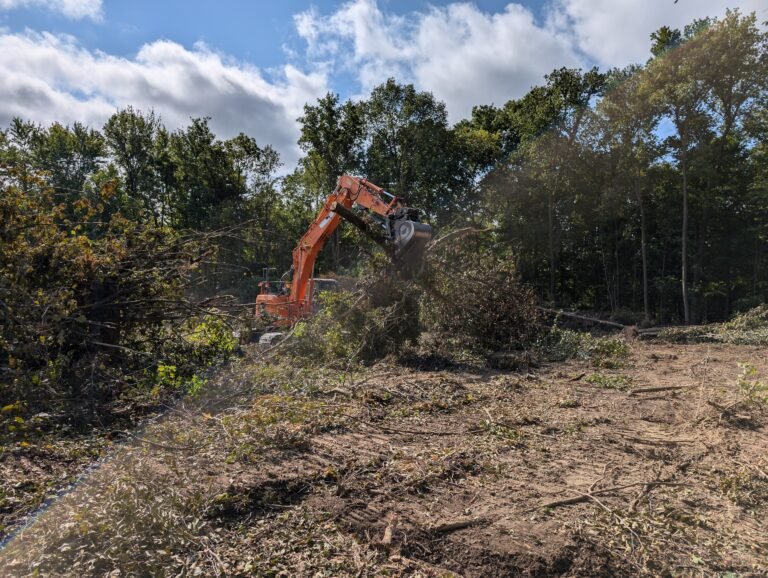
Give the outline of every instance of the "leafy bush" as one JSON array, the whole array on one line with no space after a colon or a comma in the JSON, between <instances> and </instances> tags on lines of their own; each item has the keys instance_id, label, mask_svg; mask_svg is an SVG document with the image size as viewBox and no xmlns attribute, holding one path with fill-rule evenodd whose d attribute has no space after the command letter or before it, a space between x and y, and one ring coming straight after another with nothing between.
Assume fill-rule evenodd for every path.
<instances>
[{"instance_id":1,"label":"leafy bush","mask_svg":"<svg viewBox=\"0 0 768 578\"><path fill-rule=\"evenodd\" d=\"M178 391L178 383L192 376L199 366L230 355L235 345L230 329L217 318L184 299L184 287L190 271L207 251L203 243L164 228L130 222L109 207L115 189L105 186L88 198L82 197L71 203L60 203L43 182L30 177L20 183L9 171L0 173L0 399L23 402L30 412L48 410L53 405L67 404L70 409L93 412L129 388Z\"/></svg>"}]
</instances>

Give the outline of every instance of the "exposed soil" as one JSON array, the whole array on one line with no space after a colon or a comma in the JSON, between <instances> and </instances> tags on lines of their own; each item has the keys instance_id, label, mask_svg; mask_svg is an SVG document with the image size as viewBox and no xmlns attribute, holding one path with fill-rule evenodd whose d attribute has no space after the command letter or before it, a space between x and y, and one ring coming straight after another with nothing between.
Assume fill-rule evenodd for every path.
<instances>
[{"instance_id":1,"label":"exposed soil","mask_svg":"<svg viewBox=\"0 0 768 578\"><path fill-rule=\"evenodd\" d=\"M439 369L379 365L356 375L262 367L247 360L221 373L208 388L208 398L183 403L146 431L143 441L124 446L65 498L61 499L0 552L0 575L101 575L442 576L668 576L768 576L768 407L739 386L740 362L755 366L758 380L768 381L768 355L764 348L727 345L686 345L634 342L630 358L614 369L596 368L587 360L548 365L522 373L465 367Z\"/></svg>"}]
</instances>

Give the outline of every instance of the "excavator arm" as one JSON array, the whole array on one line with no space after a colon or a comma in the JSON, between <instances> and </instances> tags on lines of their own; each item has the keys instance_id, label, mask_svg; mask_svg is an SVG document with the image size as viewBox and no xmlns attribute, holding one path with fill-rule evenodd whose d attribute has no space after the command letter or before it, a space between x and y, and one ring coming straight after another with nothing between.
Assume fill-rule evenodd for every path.
<instances>
[{"instance_id":1,"label":"excavator arm","mask_svg":"<svg viewBox=\"0 0 768 578\"><path fill-rule=\"evenodd\" d=\"M432 233L431 227L418 221L418 212L404 206L400 199L366 180L350 176L340 176L335 190L329 195L320 211L298 243L293 252L292 276L289 295L271 295L265 286L257 297L257 314L266 313L276 318L278 325L291 325L312 312L313 284L312 280L315 262L327 239L336 230L342 217L356 225L389 251L395 263L405 275L413 274L416 265L420 263L426 243L431 239ZM358 207L368 213L368 219L361 217L352 207Z\"/></svg>"}]
</instances>

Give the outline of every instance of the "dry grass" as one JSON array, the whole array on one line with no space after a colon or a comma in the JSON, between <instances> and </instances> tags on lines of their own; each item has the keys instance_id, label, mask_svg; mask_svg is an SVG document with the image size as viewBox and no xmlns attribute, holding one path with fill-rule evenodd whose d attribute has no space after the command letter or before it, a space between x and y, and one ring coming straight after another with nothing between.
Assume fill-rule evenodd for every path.
<instances>
[{"instance_id":1,"label":"dry grass","mask_svg":"<svg viewBox=\"0 0 768 578\"><path fill-rule=\"evenodd\" d=\"M146 429L142 440L122 446L97 470L0 553L2 575L105 575L118 570L123 574L239 576L466 576L527 574L567 576L765 576L768 485L765 434L768 412L762 403L748 403L739 384L742 379L763 380L768 364L764 350L726 345L637 345L619 355L621 369L605 368L614 354L602 355L598 374L592 356L521 373L466 367L411 368L389 362L351 372L245 360L219 373L199 398L182 403ZM756 372L745 377L738 362L750 363Z\"/></svg>"}]
</instances>

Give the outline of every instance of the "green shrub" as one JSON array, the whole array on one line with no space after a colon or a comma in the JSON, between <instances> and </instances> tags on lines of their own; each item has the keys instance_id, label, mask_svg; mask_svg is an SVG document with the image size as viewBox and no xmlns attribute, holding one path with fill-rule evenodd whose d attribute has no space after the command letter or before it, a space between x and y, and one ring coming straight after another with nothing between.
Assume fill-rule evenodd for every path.
<instances>
[{"instance_id":1,"label":"green shrub","mask_svg":"<svg viewBox=\"0 0 768 578\"><path fill-rule=\"evenodd\" d=\"M762 381L758 379L757 369L752 364L740 363L739 365L742 370L738 378L737 383L744 399L749 404L768 404L768 383Z\"/></svg>"},{"instance_id":2,"label":"green shrub","mask_svg":"<svg viewBox=\"0 0 768 578\"><path fill-rule=\"evenodd\" d=\"M127 391L180 392L180 384L193 376L199 364L208 364L231 354L236 345L230 329L219 319L187 302L184 293L188 276L208 247L193 236L183 236L167 228L129 221L110 205L115 192L113 183L69 203L59 202L52 191L33 176L27 178L28 187L18 187L13 179L3 180L0 174L0 399L23 400L30 412L49 411L55 406L85 418Z\"/></svg>"}]
</instances>

